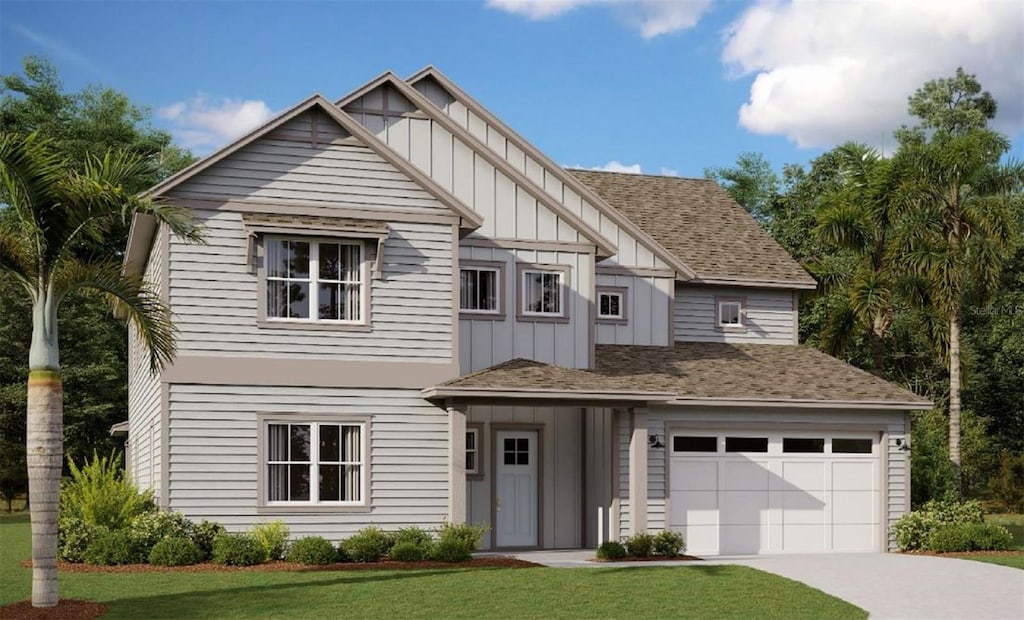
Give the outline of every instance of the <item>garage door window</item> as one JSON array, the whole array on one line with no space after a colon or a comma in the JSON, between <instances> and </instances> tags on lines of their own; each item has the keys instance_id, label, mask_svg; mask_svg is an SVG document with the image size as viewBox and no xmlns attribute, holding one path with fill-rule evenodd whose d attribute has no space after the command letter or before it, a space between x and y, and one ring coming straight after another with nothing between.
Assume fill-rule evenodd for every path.
<instances>
[{"instance_id":1,"label":"garage door window","mask_svg":"<svg viewBox=\"0 0 1024 620\"><path fill-rule=\"evenodd\" d=\"M673 451L678 452L717 452L718 439L714 436L675 436L673 439Z\"/></svg>"},{"instance_id":2,"label":"garage door window","mask_svg":"<svg viewBox=\"0 0 1024 620\"><path fill-rule=\"evenodd\" d=\"M832 443L832 453L836 454L840 453L847 454L872 454L873 440L867 439L833 438Z\"/></svg>"},{"instance_id":3,"label":"garage door window","mask_svg":"<svg viewBox=\"0 0 1024 620\"><path fill-rule=\"evenodd\" d=\"M768 437L726 437L725 444L725 452L741 452L764 453L768 452Z\"/></svg>"},{"instance_id":4,"label":"garage door window","mask_svg":"<svg viewBox=\"0 0 1024 620\"><path fill-rule=\"evenodd\" d=\"M783 453L824 453L824 448L825 442L824 438L787 438L783 437Z\"/></svg>"}]
</instances>

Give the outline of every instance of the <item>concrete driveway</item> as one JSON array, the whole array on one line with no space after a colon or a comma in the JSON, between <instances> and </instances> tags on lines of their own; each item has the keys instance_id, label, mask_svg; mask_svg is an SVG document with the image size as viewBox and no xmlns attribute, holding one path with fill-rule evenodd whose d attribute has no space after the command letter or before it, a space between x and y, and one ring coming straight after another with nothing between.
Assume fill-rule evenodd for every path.
<instances>
[{"instance_id":1,"label":"concrete driveway","mask_svg":"<svg viewBox=\"0 0 1024 620\"><path fill-rule=\"evenodd\" d=\"M743 559L721 558L713 562L741 564L799 581L863 608L874 618L919 618L923 619L952 618L972 619L991 618L1024 620L1024 570L973 561L939 557L895 554L761 556Z\"/></svg>"},{"instance_id":2,"label":"concrete driveway","mask_svg":"<svg viewBox=\"0 0 1024 620\"><path fill-rule=\"evenodd\" d=\"M802 582L853 604L869 612L871 618L890 619L1003 619L1024 620L1024 570L973 561L939 557L895 554L809 554L792 555L708 558L699 564L735 564L744 565ZM594 551L529 551L515 555L521 559L556 567L631 567L641 570L646 566L658 565L687 566L687 562L603 563L590 562Z\"/></svg>"}]
</instances>

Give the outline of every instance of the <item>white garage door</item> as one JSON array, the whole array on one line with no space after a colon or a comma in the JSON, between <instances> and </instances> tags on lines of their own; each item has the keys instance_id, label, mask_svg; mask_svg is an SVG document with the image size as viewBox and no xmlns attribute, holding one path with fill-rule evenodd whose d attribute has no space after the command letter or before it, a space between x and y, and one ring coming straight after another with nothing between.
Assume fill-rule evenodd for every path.
<instances>
[{"instance_id":1,"label":"white garage door","mask_svg":"<svg viewBox=\"0 0 1024 620\"><path fill-rule=\"evenodd\" d=\"M677 432L670 441L670 528L684 533L688 553L699 555L727 555L824 552L867 552L880 550L880 451L878 434L733 431Z\"/></svg>"}]
</instances>

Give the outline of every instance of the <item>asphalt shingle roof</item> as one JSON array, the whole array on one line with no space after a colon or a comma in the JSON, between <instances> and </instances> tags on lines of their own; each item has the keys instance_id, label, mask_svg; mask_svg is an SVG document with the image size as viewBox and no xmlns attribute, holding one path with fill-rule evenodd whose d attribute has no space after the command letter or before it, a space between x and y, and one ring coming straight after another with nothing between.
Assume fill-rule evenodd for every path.
<instances>
[{"instance_id":1,"label":"asphalt shingle roof","mask_svg":"<svg viewBox=\"0 0 1024 620\"><path fill-rule=\"evenodd\" d=\"M713 181L709 180L570 169L571 173L685 264L692 268L701 279L773 281L809 285L815 284L813 278L739 206L723 188Z\"/></svg>"}]
</instances>

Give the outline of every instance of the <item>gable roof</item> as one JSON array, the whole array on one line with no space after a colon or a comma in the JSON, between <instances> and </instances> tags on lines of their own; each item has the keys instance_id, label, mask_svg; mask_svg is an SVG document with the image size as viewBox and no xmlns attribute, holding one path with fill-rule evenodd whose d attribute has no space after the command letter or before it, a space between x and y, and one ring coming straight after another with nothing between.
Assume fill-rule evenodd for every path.
<instances>
[{"instance_id":1,"label":"gable roof","mask_svg":"<svg viewBox=\"0 0 1024 620\"><path fill-rule=\"evenodd\" d=\"M598 255L611 256L617 253L617 247L599 232L585 222L564 205L538 186L521 172L517 170L507 161L458 124L420 93L399 78L392 71L388 71L335 102L340 109L376 88L385 85L390 85L433 121L437 123L516 184L524 189L538 202L566 221L576 230L598 248Z\"/></svg>"},{"instance_id":2,"label":"gable roof","mask_svg":"<svg viewBox=\"0 0 1024 620\"><path fill-rule=\"evenodd\" d=\"M653 253L675 269L679 279L687 279L695 277L696 273L692 268L642 228L608 204L600 195L552 160L459 87L433 65L428 65L408 78L406 82L411 85L428 78L433 79L455 99L481 117L485 122L499 130L511 143L541 164L546 170L592 205L606 217L639 241L650 248ZM432 107L436 107L433 103L428 101Z\"/></svg>"},{"instance_id":3,"label":"gable roof","mask_svg":"<svg viewBox=\"0 0 1024 620\"><path fill-rule=\"evenodd\" d=\"M696 271L696 281L711 284L800 288L816 288L816 281L714 181L672 177L571 169L570 173L591 187L611 205L648 232L664 246Z\"/></svg>"},{"instance_id":4,"label":"gable roof","mask_svg":"<svg viewBox=\"0 0 1024 620\"><path fill-rule=\"evenodd\" d=\"M647 394L650 400L683 404L758 406L803 406L904 409L927 409L932 405L927 399L812 348L796 345L703 343L689 342L666 346L597 345L595 369L571 369L518 358L423 391L428 398L469 396L486 397L487 391L513 394L517 392L606 393Z\"/></svg>"}]
</instances>

